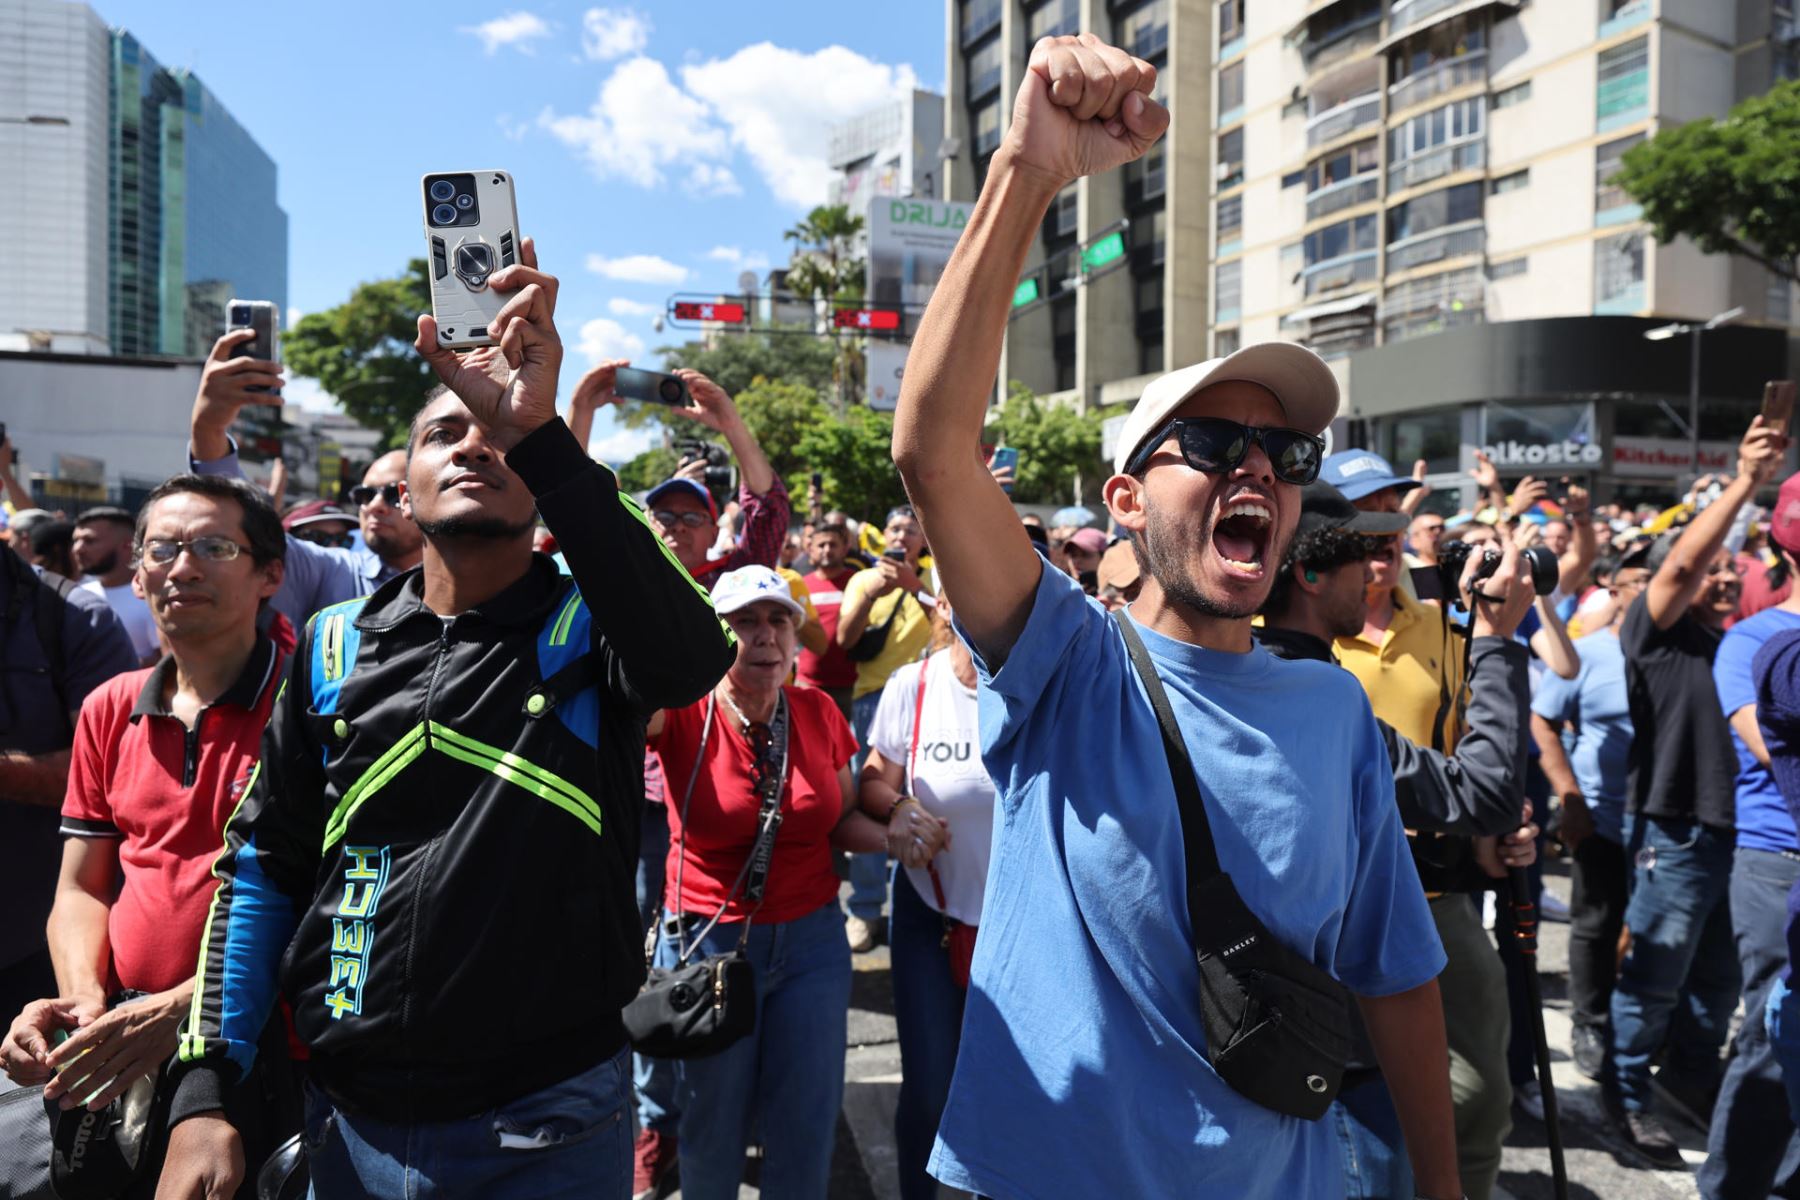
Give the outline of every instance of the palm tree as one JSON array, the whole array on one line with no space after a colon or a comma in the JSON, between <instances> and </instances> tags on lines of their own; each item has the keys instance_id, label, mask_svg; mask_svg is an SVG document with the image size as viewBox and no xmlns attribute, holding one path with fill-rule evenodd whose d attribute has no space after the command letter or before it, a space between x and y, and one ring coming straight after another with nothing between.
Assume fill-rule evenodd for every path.
<instances>
[{"instance_id":1,"label":"palm tree","mask_svg":"<svg viewBox=\"0 0 1800 1200\"><path fill-rule=\"evenodd\" d=\"M858 238L865 224L861 216L852 216L845 205L817 206L798 224L782 236L795 244L785 282L795 294L816 300L822 298L828 311L834 311L839 299L859 299L863 292L865 262L856 252ZM840 344L834 359L834 383L840 412L848 402L845 385L849 382L845 348Z\"/></svg>"}]
</instances>

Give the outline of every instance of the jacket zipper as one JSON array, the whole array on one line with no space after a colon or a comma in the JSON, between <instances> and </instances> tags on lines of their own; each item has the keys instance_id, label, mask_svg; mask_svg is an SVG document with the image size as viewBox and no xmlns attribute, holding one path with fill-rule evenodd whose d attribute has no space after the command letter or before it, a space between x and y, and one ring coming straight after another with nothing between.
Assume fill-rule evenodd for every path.
<instances>
[{"instance_id":1,"label":"jacket zipper","mask_svg":"<svg viewBox=\"0 0 1800 1200\"><path fill-rule=\"evenodd\" d=\"M411 1004L413 996L413 958L419 931L419 911L430 866L435 856L438 841L435 837L426 849L413 882L408 934L406 939L402 991L401 1037L403 1046L407 1045L411 1026ZM432 743L430 730L432 706L436 683L448 654L451 628L454 618L450 621L440 621L440 633L424 704L425 746L428 751ZM412 1081L409 1071L408 1088L410 1094Z\"/></svg>"},{"instance_id":2,"label":"jacket zipper","mask_svg":"<svg viewBox=\"0 0 1800 1200\"><path fill-rule=\"evenodd\" d=\"M440 634L437 651L428 683L424 707L424 716L426 727L425 747L430 748L432 740L430 730L433 698L435 693L435 686L440 674L442 666L448 655L450 634L454 619L443 621L440 617Z\"/></svg>"}]
</instances>

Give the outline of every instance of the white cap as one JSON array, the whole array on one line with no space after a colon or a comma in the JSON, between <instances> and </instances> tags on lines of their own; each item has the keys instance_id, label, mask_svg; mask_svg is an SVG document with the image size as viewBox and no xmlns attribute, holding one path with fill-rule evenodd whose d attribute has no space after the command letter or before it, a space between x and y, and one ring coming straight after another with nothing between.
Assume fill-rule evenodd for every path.
<instances>
[{"instance_id":1,"label":"white cap","mask_svg":"<svg viewBox=\"0 0 1800 1200\"><path fill-rule=\"evenodd\" d=\"M716 582L712 590L713 605L717 614L726 615L759 601L770 601L779 603L790 609L797 617L805 618L805 609L793 596L787 581L768 566L752 565L724 573Z\"/></svg>"},{"instance_id":2,"label":"white cap","mask_svg":"<svg viewBox=\"0 0 1800 1200\"><path fill-rule=\"evenodd\" d=\"M1230 355L1169 372L1148 385L1128 418L1116 445L1113 466L1121 475L1147 439L1156 433L1188 398L1206 386L1227 381L1248 381L1269 389L1281 404L1289 424L1311 434L1322 434L1336 415L1341 397L1335 377L1319 355L1297 344L1277 341L1249 345Z\"/></svg>"}]
</instances>

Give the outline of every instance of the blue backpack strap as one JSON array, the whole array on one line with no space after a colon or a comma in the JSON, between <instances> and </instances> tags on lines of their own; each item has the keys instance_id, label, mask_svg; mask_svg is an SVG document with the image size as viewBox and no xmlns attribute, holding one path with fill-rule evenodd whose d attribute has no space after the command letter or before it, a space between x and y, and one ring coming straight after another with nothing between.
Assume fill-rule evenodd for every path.
<instances>
[{"instance_id":1,"label":"blue backpack strap","mask_svg":"<svg viewBox=\"0 0 1800 1200\"><path fill-rule=\"evenodd\" d=\"M565 590L537 637L537 651L540 683L528 694L525 704L526 717L541 718L553 712L581 740L597 748L600 704L598 667L591 654L591 614L572 579L565 576Z\"/></svg>"},{"instance_id":2,"label":"blue backpack strap","mask_svg":"<svg viewBox=\"0 0 1800 1200\"><path fill-rule=\"evenodd\" d=\"M321 714L335 712L342 684L353 668L360 643L360 631L355 624L367 597L361 597L319 610L311 620L311 685L313 710Z\"/></svg>"}]
</instances>

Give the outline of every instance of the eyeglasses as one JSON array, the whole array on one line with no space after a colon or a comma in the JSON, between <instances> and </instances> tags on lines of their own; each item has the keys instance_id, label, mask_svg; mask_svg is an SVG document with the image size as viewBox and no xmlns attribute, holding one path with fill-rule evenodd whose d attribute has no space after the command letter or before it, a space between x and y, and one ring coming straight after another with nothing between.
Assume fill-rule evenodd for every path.
<instances>
[{"instance_id":1,"label":"eyeglasses","mask_svg":"<svg viewBox=\"0 0 1800 1200\"><path fill-rule=\"evenodd\" d=\"M224 535L207 535L188 541L172 539L149 539L141 546L141 559L157 566L171 565L184 550L189 550L199 559L208 563L221 563L235 560L243 553L253 553L249 548Z\"/></svg>"},{"instance_id":2,"label":"eyeglasses","mask_svg":"<svg viewBox=\"0 0 1800 1200\"><path fill-rule=\"evenodd\" d=\"M378 486L360 485L351 489L348 494L350 499L360 507L371 505L378 495L389 507L398 507L400 498L400 487L396 482Z\"/></svg>"},{"instance_id":3,"label":"eyeglasses","mask_svg":"<svg viewBox=\"0 0 1800 1200\"><path fill-rule=\"evenodd\" d=\"M1173 419L1143 445L1127 473L1140 471L1164 440L1173 435L1189 468L1206 474L1223 474L1235 469L1243 462L1253 444L1260 444L1269 458L1275 477L1282 482L1303 486L1316 480L1321 467L1325 444L1322 438L1290 428L1250 426L1223 418L1197 417Z\"/></svg>"},{"instance_id":4,"label":"eyeglasses","mask_svg":"<svg viewBox=\"0 0 1800 1200\"><path fill-rule=\"evenodd\" d=\"M354 536L351 532L331 533L303 530L295 531L294 536L314 544L330 548L348 548L354 545Z\"/></svg>"},{"instance_id":5,"label":"eyeglasses","mask_svg":"<svg viewBox=\"0 0 1800 1200\"><path fill-rule=\"evenodd\" d=\"M704 514L695 511L677 512L666 510L657 510L651 513L652 519L660 526L672 528L679 524L688 528L697 530L710 523L709 518Z\"/></svg>"}]
</instances>

